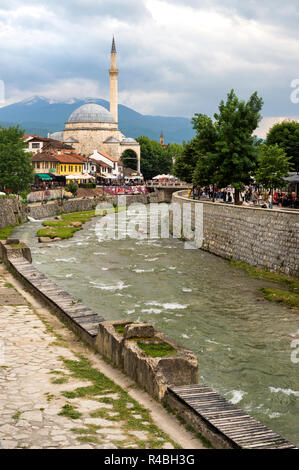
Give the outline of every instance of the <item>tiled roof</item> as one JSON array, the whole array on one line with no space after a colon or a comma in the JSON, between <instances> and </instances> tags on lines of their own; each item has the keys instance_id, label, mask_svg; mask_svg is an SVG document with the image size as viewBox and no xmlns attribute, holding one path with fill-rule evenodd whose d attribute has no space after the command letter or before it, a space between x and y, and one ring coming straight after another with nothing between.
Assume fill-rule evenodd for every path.
<instances>
[{"instance_id":1,"label":"tiled roof","mask_svg":"<svg viewBox=\"0 0 299 470\"><path fill-rule=\"evenodd\" d=\"M92 163L97 165L98 166L110 168L110 166L105 163L101 161L90 158L89 157L89 161Z\"/></svg>"},{"instance_id":2,"label":"tiled roof","mask_svg":"<svg viewBox=\"0 0 299 470\"><path fill-rule=\"evenodd\" d=\"M107 158L108 159L113 162L117 162L118 160L113 157L112 157L109 155L105 153L101 150L102 151L98 151L99 154Z\"/></svg>"},{"instance_id":3,"label":"tiled roof","mask_svg":"<svg viewBox=\"0 0 299 470\"><path fill-rule=\"evenodd\" d=\"M85 157L80 156L80 159L78 155L74 154L67 155L65 154L57 155L56 153L55 157L58 162L63 163L84 164L83 163L88 160L84 158Z\"/></svg>"},{"instance_id":4,"label":"tiled roof","mask_svg":"<svg viewBox=\"0 0 299 470\"><path fill-rule=\"evenodd\" d=\"M37 153L33 155L32 154L31 161L34 162L54 162L58 163L58 162L54 155L49 153Z\"/></svg>"}]
</instances>

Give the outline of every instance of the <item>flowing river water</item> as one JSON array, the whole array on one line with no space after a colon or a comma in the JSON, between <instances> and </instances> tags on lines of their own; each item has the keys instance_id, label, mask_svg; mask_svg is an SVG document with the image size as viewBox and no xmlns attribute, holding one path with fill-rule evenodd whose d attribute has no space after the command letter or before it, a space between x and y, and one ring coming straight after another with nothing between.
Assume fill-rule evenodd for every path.
<instances>
[{"instance_id":1,"label":"flowing river water","mask_svg":"<svg viewBox=\"0 0 299 470\"><path fill-rule=\"evenodd\" d=\"M253 416L295 444L299 446L299 365L291 361L291 344L299 328L299 316L287 307L264 300L259 292L260 288L274 285L269 282L250 278L243 270L233 267L229 262L201 250L186 250L182 241L174 239L145 239L99 240L98 226L102 218L95 218L71 239L45 246L38 243L36 234L42 223L31 222L16 228L12 234L31 246L34 265L59 285L99 313L107 320L131 319L151 322L157 328L195 352L199 360L199 381L208 385ZM146 231L140 236L147 237Z\"/></svg>"}]
</instances>

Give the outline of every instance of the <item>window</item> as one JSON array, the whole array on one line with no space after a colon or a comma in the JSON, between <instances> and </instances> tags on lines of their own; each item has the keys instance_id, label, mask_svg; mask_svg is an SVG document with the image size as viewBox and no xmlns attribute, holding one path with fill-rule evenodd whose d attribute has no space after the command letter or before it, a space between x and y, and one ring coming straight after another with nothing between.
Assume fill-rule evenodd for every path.
<instances>
[{"instance_id":1,"label":"window","mask_svg":"<svg viewBox=\"0 0 299 470\"><path fill-rule=\"evenodd\" d=\"M40 169L40 162L37 162L36 164L36 168L39 169Z\"/></svg>"},{"instance_id":2,"label":"window","mask_svg":"<svg viewBox=\"0 0 299 470\"><path fill-rule=\"evenodd\" d=\"M33 149L37 149L40 148L40 143L32 143L32 147Z\"/></svg>"}]
</instances>

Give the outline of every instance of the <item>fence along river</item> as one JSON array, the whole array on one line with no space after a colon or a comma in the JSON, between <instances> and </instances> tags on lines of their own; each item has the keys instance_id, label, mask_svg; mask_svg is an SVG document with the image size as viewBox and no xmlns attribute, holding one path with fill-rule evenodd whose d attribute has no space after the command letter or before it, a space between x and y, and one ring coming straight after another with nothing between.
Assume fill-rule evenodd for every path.
<instances>
[{"instance_id":1,"label":"fence along river","mask_svg":"<svg viewBox=\"0 0 299 470\"><path fill-rule=\"evenodd\" d=\"M299 445L299 365L291 361L291 344L298 330L298 315L286 307L264 300L259 292L260 288L273 285L272 283L251 278L242 270L232 267L228 262L201 250L185 250L183 241L173 239L143 239L99 240L97 227L100 219L95 218L71 239L54 243L46 247L38 242L36 234L42 223L32 222L16 228L12 236L18 237L31 247L34 265L58 284L108 320L130 319L152 322L156 327L195 352L199 359L200 383L205 383L294 444Z\"/></svg>"}]
</instances>

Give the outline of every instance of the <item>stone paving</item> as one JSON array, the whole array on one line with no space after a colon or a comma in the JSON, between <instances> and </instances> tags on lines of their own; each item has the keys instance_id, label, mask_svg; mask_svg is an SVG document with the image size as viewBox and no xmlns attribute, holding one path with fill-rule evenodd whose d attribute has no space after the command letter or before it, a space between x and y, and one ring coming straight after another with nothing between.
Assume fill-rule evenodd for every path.
<instances>
[{"instance_id":1,"label":"stone paving","mask_svg":"<svg viewBox=\"0 0 299 470\"><path fill-rule=\"evenodd\" d=\"M3 449L26 448L34 449L63 448L89 449L96 448L112 449L121 448L157 448L170 449L178 446L153 423L149 410L145 409L123 390L90 364L86 358L74 351L71 344L65 342L60 330L64 330L67 335L72 334L62 324L58 334L40 314L16 293L12 286L6 286L4 266L0 264L0 440ZM7 296L7 291L10 287L13 299L19 298L18 305L1 304L1 290Z\"/></svg>"}]
</instances>

